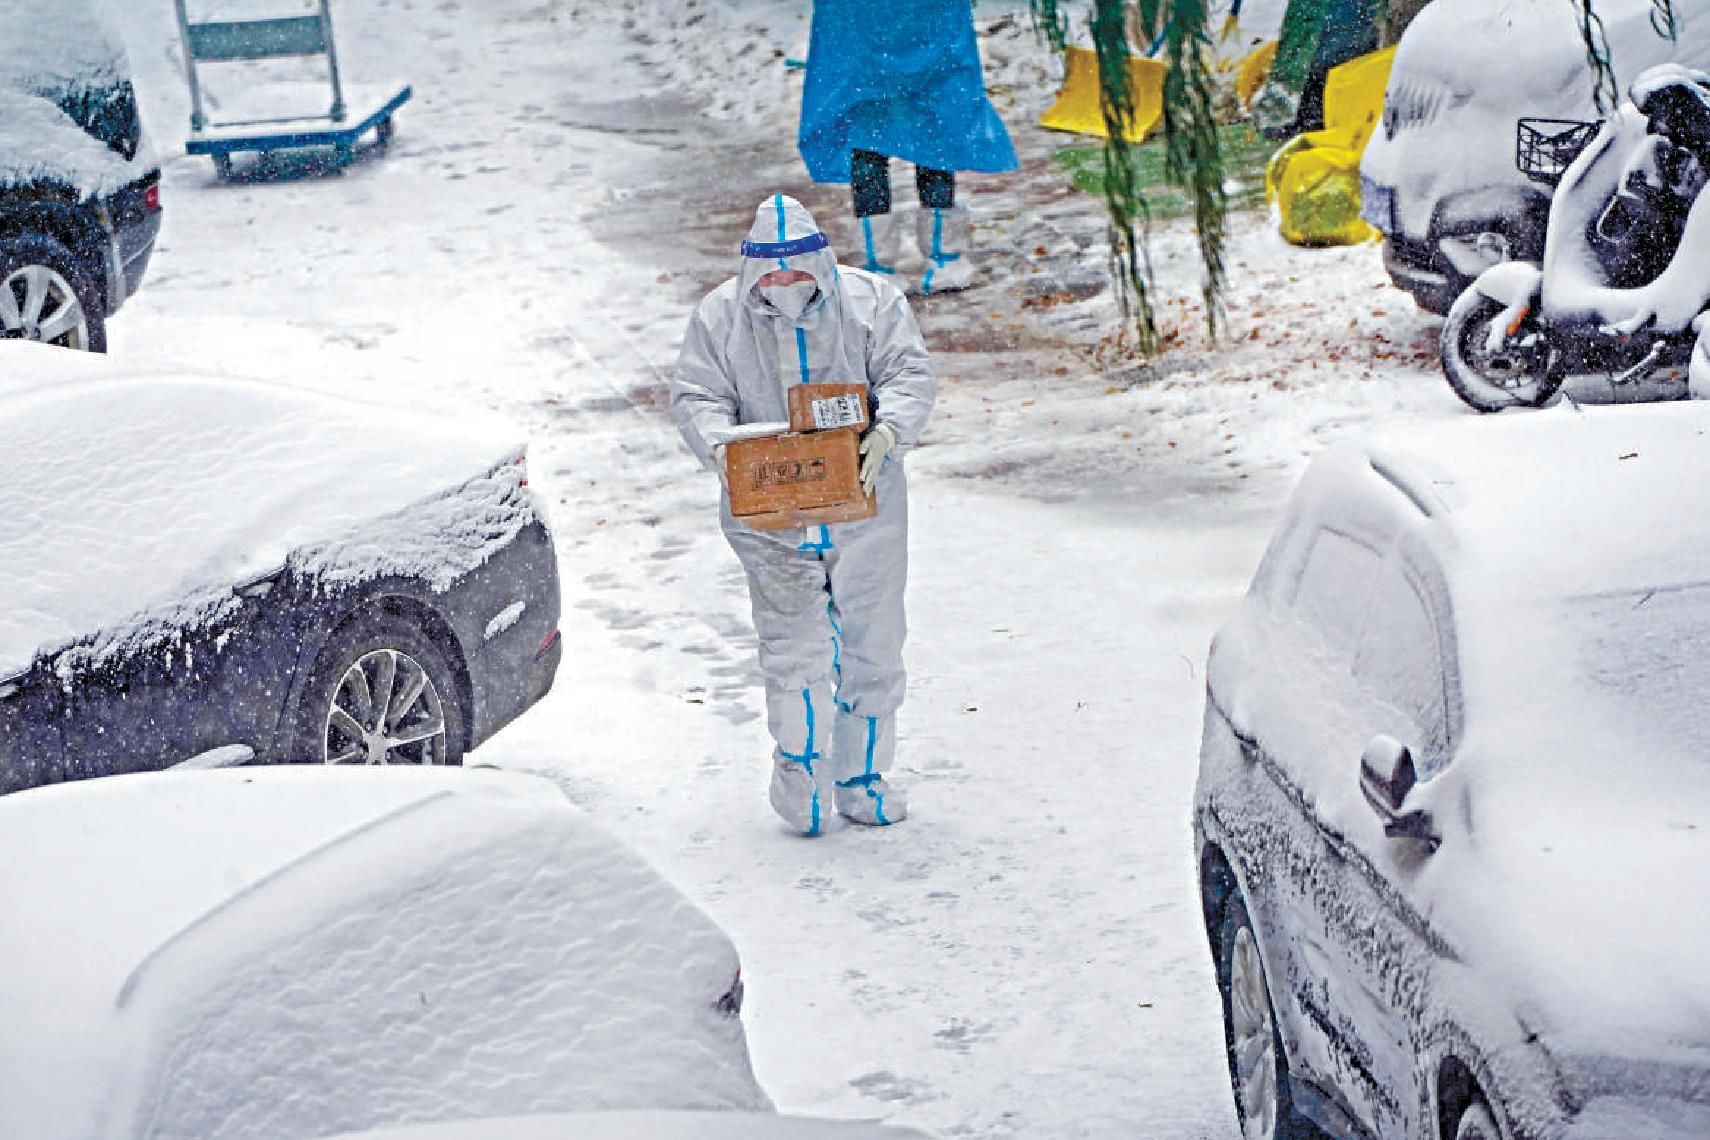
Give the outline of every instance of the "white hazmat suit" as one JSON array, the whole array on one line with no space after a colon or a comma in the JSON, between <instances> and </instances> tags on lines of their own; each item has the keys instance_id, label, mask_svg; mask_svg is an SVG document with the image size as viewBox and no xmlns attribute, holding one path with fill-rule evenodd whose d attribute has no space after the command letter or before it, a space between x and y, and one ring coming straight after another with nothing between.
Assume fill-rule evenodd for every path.
<instances>
[{"instance_id":1,"label":"white hazmat suit","mask_svg":"<svg viewBox=\"0 0 1710 1140\"><path fill-rule=\"evenodd\" d=\"M908 810L901 790L884 780L895 752L895 714L904 697L904 592L907 562L907 494L901 454L917 440L934 402L935 382L925 345L902 292L880 276L839 265L809 212L793 199L779 194L763 201L743 249L742 272L703 299L688 326L671 389L671 412L685 440L702 463L717 470L717 449L737 425L787 422L786 387L801 383L866 383L876 424L888 425L897 442L878 469L876 518L776 532L757 532L732 518L727 494L721 509L722 530L746 570L775 750L770 799L777 813L803 834L816 835L823 825L819 784L828 757L837 811L858 822L880 825L899 821ZM762 295L759 279L776 268L806 271L818 286L812 302L794 319Z\"/></svg>"}]
</instances>

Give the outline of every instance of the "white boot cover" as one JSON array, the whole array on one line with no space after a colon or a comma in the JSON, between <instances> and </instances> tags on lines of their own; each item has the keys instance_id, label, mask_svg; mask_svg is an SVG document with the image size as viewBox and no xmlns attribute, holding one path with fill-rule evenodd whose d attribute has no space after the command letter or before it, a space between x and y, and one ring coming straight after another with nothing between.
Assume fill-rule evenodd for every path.
<instances>
[{"instance_id":1,"label":"white boot cover","mask_svg":"<svg viewBox=\"0 0 1710 1140\"><path fill-rule=\"evenodd\" d=\"M916 215L916 235L919 248L928 262L919 289L923 295L966 289L972 284L976 271L968 251L969 213L963 206L946 209L922 207Z\"/></svg>"},{"instance_id":2,"label":"white boot cover","mask_svg":"<svg viewBox=\"0 0 1710 1140\"><path fill-rule=\"evenodd\" d=\"M885 826L906 819L908 812L906 793L885 779L895 754L895 716L859 716L839 709L833 740L833 755L839 776L835 791L835 803L838 812L854 822L876 826Z\"/></svg>"},{"instance_id":3,"label":"white boot cover","mask_svg":"<svg viewBox=\"0 0 1710 1140\"><path fill-rule=\"evenodd\" d=\"M775 742L769 800L774 810L792 829L810 837L822 833L823 815L818 780L818 765L826 750L827 727L825 722L834 706L828 685L820 684L801 689L794 699L768 700L770 726Z\"/></svg>"},{"instance_id":4,"label":"white boot cover","mask_svg":"<svg viewBox=\"0 0 1710 1140\"><path fill-rule=\"evenodd\" d=\"M901 230L896 214L887 213L857 218L859 239L862 245L857 265L868 272L889 276L897 274L901 256Z\"/></svg>"}]
</instances>

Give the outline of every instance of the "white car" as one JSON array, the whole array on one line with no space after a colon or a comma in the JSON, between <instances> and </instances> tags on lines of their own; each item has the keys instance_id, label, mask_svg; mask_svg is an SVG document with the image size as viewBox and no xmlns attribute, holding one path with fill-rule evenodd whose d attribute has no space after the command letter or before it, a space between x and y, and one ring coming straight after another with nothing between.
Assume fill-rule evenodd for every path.
<instances>
[{"instance_id":1,"label":"white car","mask_svg":"<svg viewBox=\"0 0 1710 1140\"><path fill-rule=\"evenodd\" d=\"M1432 1140L1703 1140L1710 1126L1710 710L1710 520L1698 503L1710 475L1710 406L1673 404L1554 410L1515 420L1465 420L1319 456L1295 492L1238 616L1218 633L1212 649L1194 820L1205 920L1223 1000L1233 1090L1246 1138L1287 1137L1301 1115L1338 1137Z\"/></svg>"},{"instance_id":2,"label":"white car","mask_svg":"<svg viewBox=\"0 0 1710 1140\"><path fill-rule=\"evenodd\" d=\"M545 779L481 769L272 767L134 774L23 791L0 800L0 1135L21 1140L306 1138L384 1126L537 1113L640 1110L767 1111L772 1107L752 1071L739 1011L741 986L736 949L711 920L637 856L602 831Z\"/></svg>"},{"instance_id":3,"label":"white car","mask_svg":"<svg viewBox=\"0 0 1710 1140\"><path fill-rule=\"evenodd\" d=\"M1392 279L1426 309L1442 315L1478 273L1501 260L1541 258L1550 187L1531 181L1516 168L1516 133L1519 118L1596 121L1591 68L1572 4L1561 0L1432 0L1411 23L1398 44L1386 94L1381 125L1362 155L1362 216L1384 235L1384 259ZM1673 42L1655 33L1651 0L1595 0L1622 91L1644 68L1671 60L1701 68L1710 65L1710 14L1691 4L1674 3L1678 36Z\"/></svg>"}]
</instances>

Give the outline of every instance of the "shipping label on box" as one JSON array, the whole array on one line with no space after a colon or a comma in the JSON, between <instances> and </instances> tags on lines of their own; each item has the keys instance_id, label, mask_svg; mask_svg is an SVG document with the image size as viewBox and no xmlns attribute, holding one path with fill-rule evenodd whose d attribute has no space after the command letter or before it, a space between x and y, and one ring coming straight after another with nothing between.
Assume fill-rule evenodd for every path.
<instances>
[{"instance_id":1,"label":"shipping label on box","mask_svg":"<svg viewBox=\"0 0 1710 1140\"><path fill-rule=\"evenodd\" d=\"M855 394L818 399L811 402L812 419L816 430L825 430L858 425L864 421L865 414L860 397Z\"/></svg>"},{"instance_id":2,"label":"shipping label on box","mask_svg":"<svg viewBox=\"0 0 1710 1140\"><path fill-rule=\"evenodd\" d=\"M865 384L819 384L792 385L786 392L791 430L799 432L825 431L846 428L864 429L869 425L868 390Z\"/></svg>"}]
</instances>

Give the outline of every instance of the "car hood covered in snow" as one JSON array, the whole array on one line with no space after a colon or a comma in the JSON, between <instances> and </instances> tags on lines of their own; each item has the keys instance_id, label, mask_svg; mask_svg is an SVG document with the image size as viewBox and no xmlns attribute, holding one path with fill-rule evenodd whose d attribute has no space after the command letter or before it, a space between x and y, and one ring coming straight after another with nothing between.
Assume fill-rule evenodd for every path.
<instances>
[{"instance_id":1,"label":"car hood covered in snow","mask_svg":"<svg viewBox=\"0 0 1710 1140\"><path fill-rule=\"evenodd\" d=\"M279 568L293 549L357 533L365 524L480 477L522 454L524 440L514 428L484 414L435 417L266 383L191 376L130 377L103 359L18 342L0 352L0 592L0 678L27 666L33 655L203 589L226 588Z\"/></svg>"},{"instance_id":2,"label":"car hood covered in snow","mask_svg":"<svg viewBox=\"0 0 1710 1140\"><path fill-rule=\"evenodd\" d=\"M1513 1002L1521 1021L1554 1049L1584 1058L1618 1059L1677 1071L1710 1093L1710 979L1702 951L1710 935L1710 706L1702 699L1710 673L1710 584L1679 590L1621 592L1515 606L1484 615L1502 639L1469 638L1462 653L1483 659L1468 669L1468 731L1455 764L1423 789L1419 802L1442 818L1445 841L1420 878L1449 940Z\"/></svg>"},{"instance_id":3,"label":"car hood covered in snow","mask_svg":"<svg viewBox=\"0 0 1710 1140\"><path fill-rule=\"evenodd\" d=\"M1427 913L1479 974L1497 980L1527 1027L1566 1052L1675 1066L1710 1083L1710 973L1702 966L1710 935L1710 612L1710 522L1699 503L1710 473L1710 404L1678 403L1552 411L1444 425L1373 445L1364 475L1382 465L1422 508L1415 535L1437 550L1452 595L1464 730L1454 762L1415 793L1439 820L1444 843L1420 870L1417 885Z\"/></svg>"},{"instance_id":4,"label":"car hood covered in snow","mask_svg":"<svg viewBox=\"0 0 1710 1140\"><path fill-rule=\"evenodd\" d=\"M714 1009L738 967L734 948L713 922L641 860L536 776L462 769L289 767L134 774L28 790L0 798L0 912L7 916L0 942L0 1132L17 1137L306 1137L400 1124L526 1113L654 1108L760 1110L772 1107L753 1079L740 1021Z\"/></svg>"}]
</instances>

